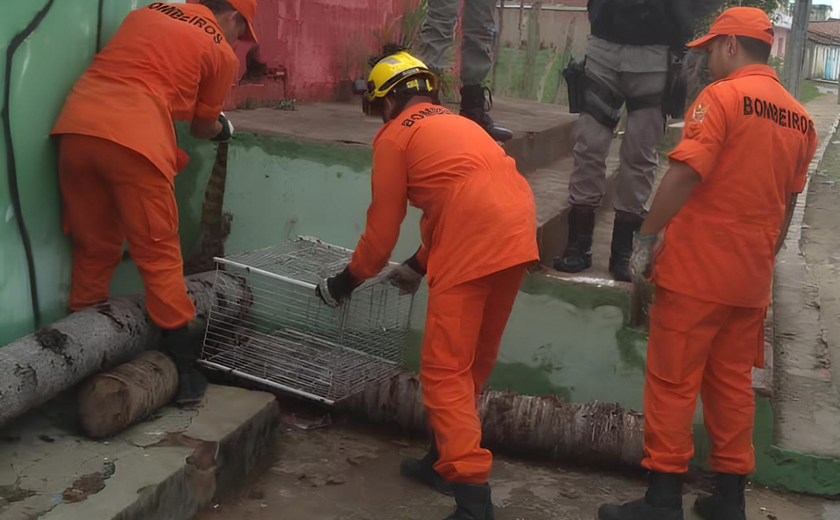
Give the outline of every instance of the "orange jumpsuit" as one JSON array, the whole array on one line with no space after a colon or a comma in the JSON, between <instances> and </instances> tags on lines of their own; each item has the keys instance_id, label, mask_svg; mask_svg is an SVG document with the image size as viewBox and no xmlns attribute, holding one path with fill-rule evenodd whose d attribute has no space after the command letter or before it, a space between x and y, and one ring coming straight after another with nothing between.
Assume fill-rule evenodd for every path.
<instances>
[{"instance_id":1,"label":"orange jumpsuit","mask_svg":"<svg viewBox=\"0 0 840 520\"><path fill-rule=\"evenodd\" d=\"M681 210L666 226L664 247L653 268L657 289L652 309L644 396L646 469L664 473L684 473L693 454L691 427L698 392L702 393L705 426L713 445L709 463L715 472L743 475L753 472L755 460L752 439L755 412L750 369L763 366L763 322L770 299L776 244L791 195L802 192L817 142L812 120L803 107L785 90L770 67L752 64L707 87L687 114L683 140L670 155L671 160L685 162L702 177Z\"/></svg>"},{"instance_id":2,"label":"orange jumpsuit","mask_svg":"<svg viewBox=\"0 0 840 520\"><path fill-rule=\"evenodd\" d=\"M144 281L147 309L152 320L160 327L170 329L181 327L194 317L195 310L185 288L173 186L175 174L186 166L188 157L177 145L173 121L216 120L238 72L238 61L209 8L199 5L155 3L147 7L131 12L71 91L52 133L61 136L59 166L64 207L65 230L71 234L75 254L69 307L74 311L107 299L110 279L121 258L121 249L124 236Z\"/></svg>"},{"instance_id":3,"label":"orange jumpsuit","mask_svg":"<svg viewBox=\"0 0 840 520\"><path fill-rule=\"evenodd\" d=\"M356 248L348 270L359 281L374 276L384 268L397 241L408 203L424 211L420 225L422 243L416 257L428 275L429 301L421 359L421 378L425 408L438 444L440 458L434 468L448 481L467 483L486 483L493 460L490 452L480 447L481 427L476 410L476 397L492 371L505 325L528 265L537 260L535 208L529 184L517 171L514 162L478 125L439 106L426 103L411 106L382 128L374 140L373 193L365 231Z\"/></svg>"}]
</instances>

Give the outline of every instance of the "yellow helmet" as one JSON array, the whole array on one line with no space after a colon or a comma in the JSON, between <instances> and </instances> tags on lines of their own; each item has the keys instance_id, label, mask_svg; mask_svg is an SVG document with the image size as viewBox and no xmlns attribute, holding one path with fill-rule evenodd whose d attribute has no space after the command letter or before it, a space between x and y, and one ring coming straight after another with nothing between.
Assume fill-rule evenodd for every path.
<instances>
[{"instance_id":1,"label":"yellow helmet","mask_svg":"<svg viewBox=\"0 0 840 520\"><path fill-rule=\"evenodd\" d=\"M407 52L401 51L384 58L377 62L370 73L367 86L366 98L369 103L384 97L399 86L403 90L409 91L414 90L419 94L435 92L438 88L438 81L436 75L428 69L424 63Z\"/></svg>"}]
</instances>

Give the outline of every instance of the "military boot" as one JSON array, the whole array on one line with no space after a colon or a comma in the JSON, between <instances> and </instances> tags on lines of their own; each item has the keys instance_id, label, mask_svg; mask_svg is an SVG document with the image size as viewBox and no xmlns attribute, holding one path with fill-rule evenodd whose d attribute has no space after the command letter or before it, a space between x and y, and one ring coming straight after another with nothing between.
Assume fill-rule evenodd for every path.
<instances>
[{"instance_id":1,"label":"military boot","mask_svg":"<svg viewBox=\"0 0 840 520\"><path fill-rule=\"evenodd\" d=\"M621 505L602 505L598 512L598 520L684 520L682 505L682 482L679 475L658 473L651 472L649 476L649 488L644 498Z\"/></svg>"},{"instance_id":2,"label":"military boot","mask_svg":"<svg viewBox=\"0 0 840 520\"><path fill-rule=\"evenodd\" d=\"M640 216L629 212L616 211L613 230L609 268L615 280L628 282L631 281L630 268L630 261L632 254L634 234L639 230L644 219Z\"/></svg>"},{"instance_id":3,"label":"military boot","mask_svg":"<svg viewBox=\"0 0 840 520\"><path fill-rule=\"evenodd\" d=\"M435 439L433 437L428 453L421 459L408 458L402 461L400 467L400 472L401 476L409 478L434 489L440 493L451 497L453 493L450 483L446 482L434 469L434 465L440 457L437 448Z\"/></svg>"},{"instance_id":4,"label":"military boot","mask_svg":"<svg viewBox=\"0 0 840 520\"><path fill-rule=\"evenodd\" d=\"M208 383L206 377L194 367L201 353L202 343L206 327L206 319L197 317L186 325L177 329L162 329L162 348L173 358L179 377L179 385L175 403L182 405L187 405L199 403L204 396Z\"/></svg>"},{"instance_id":5,"label":"military boot","mask_svg":"<svg viewBox=\"0 0 840 520\"><path fill-rule=\"evenodd\" d=\"M479 124L492 138L498 142L505 142L509 140L513 137L512 131L501 126L494 122L488 111L492 108L492 95L489 88L478 85L468 85L462 87L460 91L461 97L461 106L460 115L468 118ZM489 100L485 97L485 93L489 96Z\"/></svg>"},{"instance_id":6,"label":"military boot","mask_svg":"<svg viewBox=\"0 0 840 520\"><path fill-rule=\"evenodd\" d=\"M595 224L595 206L572 206L568 221L568 240L563 256L554 260L554 268L559 271L570 273L579 273L592 266L592 255L591 251Z\"/></svg>"},{"instance_id":7,"label":"military boot","mask_svg":"<svg viewBox=\"0 0 840 520\"><path fill-rule=\"evenodd\" d=\"M745 491L747 480L747 475L717 474L714 483L714 491L711 496L698 498L694 507L705 520L746 520L745 507Z\"/></svg>"},{"instance_id":8,"label":"military boot","mask_svg":"<svg viewBox=\"0 0 840 520\"><path fill-rule=\"evenodd\" d=\"M454 483L451 485L457 506L457 510L443 520L495 520L489 484L483 484L479 485L471 484Z\"/></svg>"}]
</instances>

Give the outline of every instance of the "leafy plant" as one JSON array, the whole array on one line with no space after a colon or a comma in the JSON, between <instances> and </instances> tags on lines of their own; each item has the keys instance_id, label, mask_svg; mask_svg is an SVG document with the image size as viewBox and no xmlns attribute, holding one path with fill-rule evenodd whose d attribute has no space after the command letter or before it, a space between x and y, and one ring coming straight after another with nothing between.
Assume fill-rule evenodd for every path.
<instances>
[{"instance_id":1,"label":"leafy plant","mask_svg":"<svg viewBox=\"0 0 840 520\"><path fill-rule=\"evenodd\" d=\"M415 42L419 34L420 28L428 10L428 0L404 0L405 9L403 14L379 29L373 31L376 40L380 48L387 44L397 44L406 48L411 48Z\"/></svg>"}]
</instances>

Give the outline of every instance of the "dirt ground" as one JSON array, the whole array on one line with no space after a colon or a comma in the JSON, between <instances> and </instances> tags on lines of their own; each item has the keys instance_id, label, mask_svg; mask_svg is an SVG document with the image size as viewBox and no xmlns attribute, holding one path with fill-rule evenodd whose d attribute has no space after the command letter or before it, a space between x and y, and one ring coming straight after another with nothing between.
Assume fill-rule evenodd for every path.
<instances>
[{"instance_id":1,"label":"dirt ground","mask_svg":"<svg viewBox=\"0 0 840 520\"><path fill-rule=\"evenodd\" d=\"M317 520L441 520L452 512L454 500L399 477L399 462L405 456L422 456L426 447L423 440L402 438L355 424L337 424L306 431L287 425L282 426L276 437L275 454L278 460L238 494L210 507L198 516L198 520L274 520L278 518ZM619 472L543 465L497 457L491 478L497 520L591 520L596 518L598 506L605 502L621 502L637 498L645 492L644 476L633 471ZM750 486L748 490L748 520L835 520L839 517L829 511L833 504L816 498L777 493L767 489ZM686 519L698 518L689 511L694 499L708 487L708 481L701 476L692 476L686 491Z\"/></svg>"}]
</instances>

